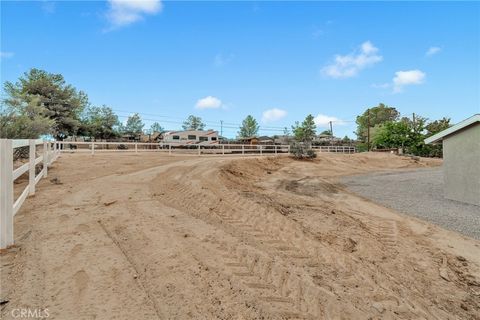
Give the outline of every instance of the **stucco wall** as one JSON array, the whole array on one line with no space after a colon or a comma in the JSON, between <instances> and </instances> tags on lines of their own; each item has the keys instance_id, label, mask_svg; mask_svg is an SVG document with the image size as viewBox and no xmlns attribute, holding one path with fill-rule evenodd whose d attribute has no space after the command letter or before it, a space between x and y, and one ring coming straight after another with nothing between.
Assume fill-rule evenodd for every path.
<instances>
[{"instance_id":1,"label":"stucco wall","mask_svg":"<svg viewBox=\"0 0 480 320\"><path fill-rule=\"evenodd\" d=\"M444 176L444 192L446 198L460 201L478 205L480 206L480 123L475 124L447 137L443 141L443 150L444 160L443 164Z\"/></svg>"}]
</instances>

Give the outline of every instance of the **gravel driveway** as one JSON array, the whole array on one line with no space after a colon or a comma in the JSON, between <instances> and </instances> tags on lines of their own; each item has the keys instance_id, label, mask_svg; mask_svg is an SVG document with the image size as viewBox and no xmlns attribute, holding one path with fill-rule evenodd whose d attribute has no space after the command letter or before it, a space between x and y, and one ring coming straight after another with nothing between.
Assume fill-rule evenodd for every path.
<instances>
[{"instance_id":1,"label":"gravel driveway","mask_svg":"<svg viewBox=\"0 0 480 320\"><path fill-rule=\"evenodd\" d=\"M423 219L443 227L480 240L480 207L443 198L443 178L441 166L436 168L420 169L397 172L378 173L345 177L340 181L352 191L398 211Z\"/></svg>"}]
</instances>

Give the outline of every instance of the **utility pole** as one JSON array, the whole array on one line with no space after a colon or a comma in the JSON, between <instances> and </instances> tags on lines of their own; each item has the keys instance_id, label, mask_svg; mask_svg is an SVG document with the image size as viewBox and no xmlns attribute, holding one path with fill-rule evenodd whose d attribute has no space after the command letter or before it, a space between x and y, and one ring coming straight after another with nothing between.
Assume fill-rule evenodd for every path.
<instances>
[{"instance_id":1,"label":"utility pole","mask_svg":"<svg viewBox=\"0 0 480 320\"><path fill-rule=\"evenodd\" d=\"M333 138L333 134L332 121L329 121L330 127L330 133L332 138Z\"/></svg>"},{"instance_id":2,"label":"utility pole","mask_svg":"<svg viewBox=\"0 0 480 320\"><path fill-rule=\"evenodd\" d=\"M416 126L415 121L416 121L415 117L415 113L413 113L413 130L415 134L416 132Z\"/></svg>"},{"instance_id":3,"label":"utility pole","mask_svg":"<svg viewBox=\"0 0 480 320\"><path fill-rule=\"evenodd\" d=\"M223 120L220 120L221 127L221 131L220 136L223 137Z\"/></svg>"},{"instance_id":4,"label":"utility pole","mask_svg":"<svg viewBox=\"0 0 480 320\"><path fill-rule=\"evenodd\" d=\"M367 151L370 151L370 109L367 109Z\"/></svg>"}]
</instances>

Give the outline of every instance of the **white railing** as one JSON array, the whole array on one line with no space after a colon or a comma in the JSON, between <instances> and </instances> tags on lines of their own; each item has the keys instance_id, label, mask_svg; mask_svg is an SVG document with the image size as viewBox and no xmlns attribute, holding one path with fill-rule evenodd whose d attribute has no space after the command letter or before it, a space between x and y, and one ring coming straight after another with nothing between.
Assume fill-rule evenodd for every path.
<instances>
[{"instance_id":1,"label":"white railing","mask_svg":"<svg viewBox=\"0 0 480 320\"><path fill-rule=\"evenodd\" d=\"M42 177L47 177L49 165L55 161L59 154L58 144L51 141L45 141L41 139L19 139L15 140L9 139L0 139L0 249L6 248L14 244L13 225L13 216L17 213L27 197L35 194L35 187ZM13 159L14 148L29 146L29 161L14 170ZM16 200L14 198L14 188L13 190L14 181L26 172L30 175L27 185ZM43 151L41 157L36 157L36 146L43 144ZM35 167L42 162L43 164L43 170L36 176Z\"/></svg>"},{"instance_id":2,"label":"white railing","mask_svg":"<svg viewBox=\"0 0 480 320\"><path fill-rule=\"evenodd\" d=\"M125 142L86 142L64 141L56 141L61 147L61 152L88 152L92 154L103 152L162 152L171 155L181 154L202 155L272 155L285 154L289 153L290 145L252 145L230 144L198 144L184 145L180 144Z\"/></svg>"},{"instance_id":3,"label":"white railing","mask_svg":"<svg viewBox=\"0 0 480 320\"><path fill-rule=\"evenodd\" d=\"M65 141L56 141L61 147L61 152L88 152L93 155L100 152L164 152L170 155L181 154L206 155L273 155L286 153L290 152L290 145L265 145L261 144L257 145L243 144L208 144L204 143L192 144L168 143L152 143L130 142L87 142ZM318 152L346 153L349 154L357 152L355 146L313 146L312 148Z\"/></svg>"},{"instance_id":4,"label":"white railing","mask_svg":"<svg viewBox=\"0 0 480 320\"><path fill-rule=\"evenodd\" d=\"M353 146L312 146L313 149L319 152L324 152L341 153L345 153L349 154L354 153L356 152L356 148Z\"/></svg>"}]
</instances>

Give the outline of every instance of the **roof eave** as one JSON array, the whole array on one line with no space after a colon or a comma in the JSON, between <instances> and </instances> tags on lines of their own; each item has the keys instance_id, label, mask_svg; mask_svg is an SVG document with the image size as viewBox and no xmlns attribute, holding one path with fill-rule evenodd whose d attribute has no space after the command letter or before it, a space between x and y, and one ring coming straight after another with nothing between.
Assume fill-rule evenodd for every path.
<instances>
[{"instance_id":1,"label":"roof eave","mask_svg":"<svg viewBox=\"0 0 480 320\"><path fill-rule=\"evenodd\" d=\"M480 122L480 114L476 114L464 120L451 127L444 130L424 140L425 144L429 144L437 142L442 140L446 137L460 130L477 122Z\"/></svg>"}]
</instances>

